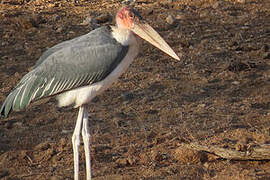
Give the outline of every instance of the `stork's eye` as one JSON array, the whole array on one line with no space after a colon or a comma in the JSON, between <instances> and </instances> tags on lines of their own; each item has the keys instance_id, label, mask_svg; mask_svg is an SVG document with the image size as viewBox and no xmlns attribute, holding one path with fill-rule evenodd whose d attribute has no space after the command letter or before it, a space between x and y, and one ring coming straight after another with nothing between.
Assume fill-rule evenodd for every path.
<instances>
[{"instance_id":1,"label":"stork's eye","mask_svg":"<svg viewBox=\"0 0 270 180\"><path fill-rule=\"evenodd\" d=\"M140 16L139 12L134 9L131 9L133 19L135 17L136 17L140 19L140 20L143 19L141 15Z\"/></svg>"},{"instance_id":2,"label":"stork's eye","mask_svg":"<svg viewBox=\"0 0 270 180\"><path fill-rule=\"evenodd\" d=\"M130 14L131 19L135 19L136 18L135 14L131 13Z\"/></svg>"}]
</instances>

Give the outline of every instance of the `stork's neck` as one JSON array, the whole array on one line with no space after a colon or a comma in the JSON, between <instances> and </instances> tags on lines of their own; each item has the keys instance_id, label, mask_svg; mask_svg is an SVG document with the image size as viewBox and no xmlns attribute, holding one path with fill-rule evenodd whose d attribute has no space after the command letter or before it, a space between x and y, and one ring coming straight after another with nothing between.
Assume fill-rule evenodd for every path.
<instances>
[{"instance_id":1,"label":"stork's neck","mask_svg":"<svg viewBox=\"0 0 270 180\"><path fill-rule=\"evenodd\" d=\"M137 40L136 36L131 30L124 28L119 27L111 26L112 30L112 36L120 43L125 46L135 45L139 45L138 38Z\"/></svg>"}]
</instances>

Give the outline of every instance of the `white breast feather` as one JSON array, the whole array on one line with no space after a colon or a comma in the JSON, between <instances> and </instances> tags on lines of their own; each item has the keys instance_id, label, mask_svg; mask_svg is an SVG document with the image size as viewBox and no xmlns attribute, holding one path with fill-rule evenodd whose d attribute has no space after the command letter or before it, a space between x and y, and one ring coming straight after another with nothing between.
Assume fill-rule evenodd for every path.
<instances>
[{"instance_id":1,"label":"white breast feather","mask_svg":"<svg viewBox=\"0 0 270 180\"><path fill-rule=\"evenodd\" d=\"M112 27L113 32L112 33L113 37L119 42L123 45L129 45L129 48L127 54L121 62L106 78L99 82L86 86L74 89L75 90L68 91L59 95L58 96L58 104L60 107L63 106L67 106L73 104L77 107L81 106L81 105L89 103L93 98L101 93L110 87L112 84L114 82L125 72L131 63L135 58L137 55L139 51L139 45L136 38L132 32L128 30L116 28L117 27Z\"/></svg>"}]
</instances>

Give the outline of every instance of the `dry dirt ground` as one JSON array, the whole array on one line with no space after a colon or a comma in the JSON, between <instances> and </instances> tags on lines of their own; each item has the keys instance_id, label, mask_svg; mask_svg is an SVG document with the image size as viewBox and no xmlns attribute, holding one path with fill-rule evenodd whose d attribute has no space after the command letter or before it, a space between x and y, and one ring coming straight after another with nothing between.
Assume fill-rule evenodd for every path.
<instances>
[{"instance_id":1,"label":"dry dirt ground","mask_svg":"<svg viewBox=\"0 0 270 180\"><path fill-rule=\"evenodd\" d=\"M270 143L270 0L230 0L226 1L206 0L168 0L148 1L140 0L136 5L137 9L168 42L182 59L178 62L144 42L141 53L129 69L112 88L94 100L89 109L92 138L91 154L93 175L94 180L112 179L132 180L140 179L147 180L172 179L254 179L263 180L270 179L270 161L238 161L219 158L205 152L199 152L192 149L183 148L180 144L198 143L202 145L215 146L238 151L245 151L250 147ZM114 14L121 5L119 0L104 1L90 0L0 0L0 105L16 84L31 68L39 57L47 48L65 40L84 34L101 25L114 24ZM69 180L73 179L73 158L71 140L78 109L68 108L57 108L54 98L43 100L32 105L24 111L11 113L8 118L0 120L0 179L9 180L28 180L36 179ZM80 175L85 179L85 165L83 155L80 162Z\"/></svg>"}]
</instances>

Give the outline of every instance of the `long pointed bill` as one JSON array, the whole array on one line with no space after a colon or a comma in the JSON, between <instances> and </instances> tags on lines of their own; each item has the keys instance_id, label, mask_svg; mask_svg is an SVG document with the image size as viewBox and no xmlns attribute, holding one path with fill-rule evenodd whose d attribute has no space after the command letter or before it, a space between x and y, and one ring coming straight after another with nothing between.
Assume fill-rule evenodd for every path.
<instances>
[{"instance_id":1,"label":"long pointed bill","mask_svg":"<svg viewBox=\"0 0 270 180\"><path fill-rule=\"evenodd\" d=\"M180 60L178 56L176 54L172 49L165 41L150 25L146 23L137 23L133 25L135 26L131 29L135 34L136 34L153 45L161 50L172 57L177 60Z\"/></svg>"}]
</instances>

